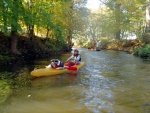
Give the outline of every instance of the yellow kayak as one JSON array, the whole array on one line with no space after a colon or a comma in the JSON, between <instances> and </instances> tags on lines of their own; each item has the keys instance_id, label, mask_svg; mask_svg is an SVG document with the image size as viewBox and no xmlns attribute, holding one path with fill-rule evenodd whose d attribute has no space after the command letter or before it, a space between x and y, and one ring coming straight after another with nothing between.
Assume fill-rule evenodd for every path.
<instances>
[{"instance_id":1,"label":"yellow kayak","mask_svg":"<svg viewBox=\"0 0 150 113\"><path fill-rule=\"evenodd\" d=\"M31 74L33 76L37 77L46 76L55 75L62 74L68 72L75 71L74 68L77 70L78 70L84 66L85 66L85 62L82 62L78 65L76 65L71 67L67 69L60 69L46 68L37 69L32 71Z\"/></svg>"}]
</instances>

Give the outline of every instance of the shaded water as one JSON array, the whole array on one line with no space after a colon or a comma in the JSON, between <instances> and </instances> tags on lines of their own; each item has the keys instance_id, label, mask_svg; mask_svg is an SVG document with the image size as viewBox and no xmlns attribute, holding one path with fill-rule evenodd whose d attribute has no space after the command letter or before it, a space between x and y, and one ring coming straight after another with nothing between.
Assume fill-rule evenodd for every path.
<instances>
[{"instance_id":1,"label":"shaded water","mask_svg":"<svg viewBox=\"0 0 150 113\"><path fill-rule=\"evenodd\" d=\"M33 62L17 64L10 70L6 70L10 72L8 75L13 79L8 80L4 79L3 80L10 88L3 87L6 89L11 89L8 93L7 99L0 106L0 113L58 113L56 112L63 113L150 113L150 62L133 56L124 52L106 51L102 51L98 52L94 51L89 51L81 48L80 52L82 56L82 61L86 61L86 66L81 69L80 71L72 73L68 73L60 75L31 79L30 72L34 67L41 68L48 64L50 58L37 60ZM58 58L64 61L71 54L69 53L58 56ZM1 72L2 75L7 73ZM55 55L53 58L57 58Z\"/></svg>"}]
</instances>

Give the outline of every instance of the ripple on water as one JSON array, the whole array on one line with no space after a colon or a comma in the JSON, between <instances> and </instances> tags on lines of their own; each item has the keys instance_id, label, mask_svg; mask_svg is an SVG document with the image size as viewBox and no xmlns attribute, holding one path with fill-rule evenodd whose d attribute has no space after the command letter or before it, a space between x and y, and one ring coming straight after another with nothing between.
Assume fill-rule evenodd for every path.
<instances>
[{"instance_id":1,"label":"ripple on water","mask_svg":"<svg viewBox=\"0 0 150 113\"><path fill-rule=\"evenodd\" d=\"M100 74L96 69L95 71L93 71L91 75L87 74L83 77L85 78L81 80L81 84L85 87L84 88L82 91L82 95L84 95L84 99L83 97L80 101L84 103L89 109L90 110L95 113L99 113L102 109L112 109L114 97L114 95L112 91L113 87L114 89L115 87L116 82L113 80L114 81L110 80L112 79L106 78Z\"/></svg>"}]
</instances>

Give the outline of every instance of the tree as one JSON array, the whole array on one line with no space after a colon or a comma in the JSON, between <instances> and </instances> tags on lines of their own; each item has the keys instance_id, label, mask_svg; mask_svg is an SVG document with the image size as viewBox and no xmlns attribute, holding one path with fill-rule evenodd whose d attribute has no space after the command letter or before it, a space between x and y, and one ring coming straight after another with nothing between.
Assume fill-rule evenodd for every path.
<instances>
[{"instance_id":1,"label":"tree","mask_svg":"<svg viewBox=\"0 0 150 113\"><path fill-rule=\"evenodd\" d=\"M19 16L18 18L19 14L18 16L19 8L19 2L21 1L17 0L13 0L12 3L11 12L12 10L11 15L11 21L12 19L11 24L11 35L10 33L11 41L11 48L12 52L16 54L20 54L17 48L17 31L19 28L20 27L18 23L18 20Z\"/></svg>"},{"instance_id":2,"label":"tree","mask_svg":"<svg viewBox=\"0 0 150 113\"><path fill-rule=\"evenodd\" d=\"M146 8L146 32L150 33L150 0L146 0L146 5L147 3Z\"/></svg>"},{"instance_id":3,"label":"tree","mask_svg":"<svg viewBox=\"0 0 150 113\"><path fill-rule=\"evenodd\" d=\"M27 5L28 3L28 8L31 13L31 15L30 22L29 22L27 27L28 31L28 36L32 41L32 39L34 36L34 20L36 13L37 12L33 12L33 0L28 0Z\"/></svg>"},{"instance_id":4,"label":"tree","mask_svg":"<svg viewBox=\"0 0 150 113\"><path fill-rule=\"evenodd\" d=\"M103 1L105 0L100 0L105 6L109 8L109 12L110 16L108 17L107 15L107 17L113 19L111 20L112 24L110 23L109 23L112 27L113 25L114 36L115 34L116 39L120 39L127 35L132 34L132 33L137 35L137 37L141 36L141 33L139 32L143 32L144 20L144 13L143 9L145 5L145 1L141 0L121 0L123 1L117 0L109 0Z\"/></svg>"},{"instance_id":5,"label":"tree","mask_svg":"<svg viewBox=\"0 0 150 113\"><path fill-rule=\"evenodd\" d=\"M61 43L65 43L65 41L68 42L69 48L71 47L72 43L73 33L74 35L77 31L81 31L83 27L83 19L79 18L81 17L81 10L79 10L86 2L86 0L2 0L2 4L1 7L2 11L0 13L2 16L2 18L0 18L1 22L0 20L1 29L5 34L10 35L11 39L11 51L16 54L20 54L17 48L17 38L20 34L25 33L27 33L29 38L32 43L34 43L33 37L36 35L43 37L49 38L52 40L58 41ZM11 28L11 29L10 33L8 33L7 27Z\"/></svg>"}]
</instances>

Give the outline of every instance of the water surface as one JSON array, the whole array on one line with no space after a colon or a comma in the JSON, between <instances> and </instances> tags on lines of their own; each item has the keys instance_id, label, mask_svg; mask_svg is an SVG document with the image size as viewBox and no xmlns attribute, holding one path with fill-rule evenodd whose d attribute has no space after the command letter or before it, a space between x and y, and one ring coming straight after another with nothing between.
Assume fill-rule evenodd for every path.
<instances>
[{"instance_id":1,"label":"water surface","mask_svg":"<svg viewBox=\"0 0 150 113\"><path fill-rule=\"evenodd\" d=\"M150 113L150 62L139 58L132 55L124 52L108 51L98 51L100 52L93 51L89 51L85 49L80 49L82 60L86 62L86 66L81 69L80 71L72 73L66 73L61 75L57 75L46 77L36 78L32 79L29 72L35 68L41 68L48 64L51 58L58 58L64 61L71 55L71 53L55 56L48 58L41 59L26 63L26 62L16 64L8 69L2 68L6 71L1 71L0 74L3 75L8 74L9 80L5 78L1 79L6 85L1 86L1 88L5 88L6 91L9 90L8 92L3 94L7 94L9 95L4 97L7 98L0 106L0 113L58 113L56 112L63 113ZM8 88L5 87L8 86Z\"/></svg>"}]
</instances>

